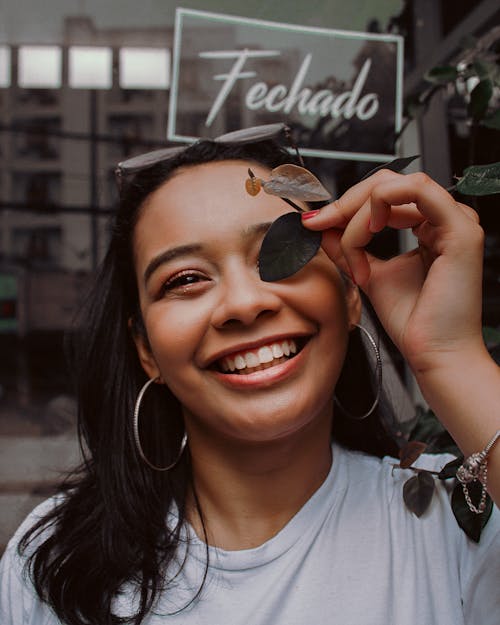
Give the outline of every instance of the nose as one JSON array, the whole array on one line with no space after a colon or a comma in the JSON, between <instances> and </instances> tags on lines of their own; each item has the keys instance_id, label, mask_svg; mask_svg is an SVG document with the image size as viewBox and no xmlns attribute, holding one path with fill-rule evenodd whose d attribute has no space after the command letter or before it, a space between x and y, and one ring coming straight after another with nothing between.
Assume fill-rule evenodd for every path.
<instances>
[{"instance_id":1,"label":"nose","mask_svg":"<svg viewBox=\"0 0 500 625\"><path fill-rule=\"evenodd\" d=\"M212 322L215 327L220 328L228 327L237 324L250 325L259 317L276 313L280 310L282 303L281 299L276 293L273 284L261 280L254 268L233 266L221 280L219 299L212 313Z\"/></svg>"}]
</instances>

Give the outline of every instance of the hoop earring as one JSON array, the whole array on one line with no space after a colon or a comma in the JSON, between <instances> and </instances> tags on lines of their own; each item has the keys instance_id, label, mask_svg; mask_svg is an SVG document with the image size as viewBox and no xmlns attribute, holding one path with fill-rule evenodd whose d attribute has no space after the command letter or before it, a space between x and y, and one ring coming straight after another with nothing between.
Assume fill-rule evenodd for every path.
<instances>
[{"instance_id":1,"label":"hoop earring","mask_svg":"<svg viewBox=\"0 0 500 625\"><path fill-rule=\"evenodd\" d=\"M156 377L149 380L145 383L138 394L134 409L133 420L133 431L136 448L141 459L151 468L157 471L167 471L175 467L179 461L183 453L187 443L187 433L185 432L183 437L178 455L175 461L171 464L165 467L159 467L150 462L145 455L140 441L139 432L139 413L142 399L146 391L151 384L157 381L160 377Z\"/></svg>"},{"instance_id":2,"label":"hoop earring","mask_svg":"<svg viewBox=\"0 0 500 625\"><path fill-rule=\"evenodd\" d=\"M346 410L341 404L336 395L334 395L334 401L349 418L356 420L362 420L368 417L375 411L380 399L382 384L382 361L380 351L373 337L368 330L359 324L355 324L357 328L363 332L367 338L372 348L375 353L376 363L375 373L377 385L377 389L375 398L369 410L364 414L360 416L353 415L350 411Z\"/></svg>"}]
</instances>

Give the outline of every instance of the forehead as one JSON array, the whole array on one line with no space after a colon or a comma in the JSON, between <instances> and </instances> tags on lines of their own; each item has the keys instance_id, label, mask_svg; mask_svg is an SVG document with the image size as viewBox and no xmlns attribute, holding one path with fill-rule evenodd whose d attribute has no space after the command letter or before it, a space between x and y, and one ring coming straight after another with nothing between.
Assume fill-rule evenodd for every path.
<instances>
[{"instance_id":1,"label":"forehead","mask_svg":"<svg viewBox=\"0 0 500 625\"><path fill-rule=\"evenodd\" d=\"M280 198L266 194L263 190L256 196L250 196L245 189L249 166L258 177L267 178L270 170L256 163L244 161L220 161L180 168L174 176L148 197L141 208L134 234L134 246L136 259L157 252L166 247L195 243L225 243L255 224L273 220L292 209Z\"/></svg>"}]
</instances>

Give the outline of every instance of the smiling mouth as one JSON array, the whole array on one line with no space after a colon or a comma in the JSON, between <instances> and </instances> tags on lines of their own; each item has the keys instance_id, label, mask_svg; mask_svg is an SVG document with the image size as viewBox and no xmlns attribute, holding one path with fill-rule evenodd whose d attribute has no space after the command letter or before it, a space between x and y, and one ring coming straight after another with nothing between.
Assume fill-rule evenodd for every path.
<instances>
[{"instance_id":1,"label":"smiling mouth","mask_svg":"<svg viewBox=\"0 0 500 625\"><path fill-rule=\"evenodd\" d=\"M256 348L233 353L218 360L215 364L216 369L223 373L245 375L275 366L293 358L299 353L307 341L307 338L297 339L285 339L278 341L274 341Z\"/></svg>"}]
</instances>

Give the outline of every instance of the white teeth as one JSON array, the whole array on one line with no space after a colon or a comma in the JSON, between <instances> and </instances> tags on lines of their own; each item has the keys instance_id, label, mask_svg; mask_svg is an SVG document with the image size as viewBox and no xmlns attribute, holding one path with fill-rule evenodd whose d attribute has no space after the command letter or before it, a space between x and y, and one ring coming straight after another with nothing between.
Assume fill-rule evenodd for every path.
<instances>
[{"instance_id":1,"label":"white teeth","mask_svg":"<svg viewBox=\"0 0 500 625\"><path fill-rule=\"evenodd\" d=\"M245 356L246 366L250 368L253 367L257 367L259 364L259 360L258 356L254 353L253 352L249 352L245 354Z\"/></svg>"},{"instance_id":2,"label":"white teeth","mask_svg":"<svg viewBox=\"0 0 500 625\"><path fill-rule=\"evenodd\" d=\"M246 362L242 355L237 355L235 358L235 365L236 369L240 370L246 368Z\"/></svg>"},{"instance_id":3,"label":"white teeth","mask_svg":"<svg viewBox=\"0 0 500 625\"><path fill-rule=\"evenodd\" d=\"M271 362L274 358L273 352L271 348L266 346L267 347L263 347L258 350L258 356L259 362L263 364L266 363Z\"/></svg>"},{"instance_id":4,"label":"white teeth","mask_svg":"<svg viewBox=\"0 0 500 625\"><path fill-rule=\"evenodd\" d=\"M279 358L283 356L283 351L280 345L276 343L271 346L273 358Z\"/></svg>"},{"instance_id":5,"label":"white teeth","mask_svg":"<svg viewBox=\"0 0 500 625\"><path fill-rule=\"evenodd\" d=\"M224 372L233 371L237 370L240 371L247 368L257 370L263 369L262 365L268 364L273 362L273 360L277 359L297 353L297 347L294 339L285 340L280 343L274 343L260 347L257 351L250 351L231 357L227 356L222 359L220 363L221 367Z\"/></svg>"}]
</instances>

